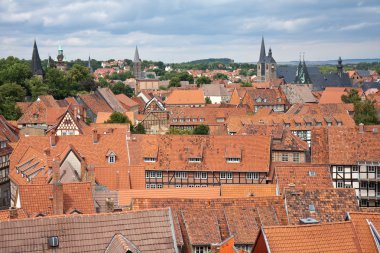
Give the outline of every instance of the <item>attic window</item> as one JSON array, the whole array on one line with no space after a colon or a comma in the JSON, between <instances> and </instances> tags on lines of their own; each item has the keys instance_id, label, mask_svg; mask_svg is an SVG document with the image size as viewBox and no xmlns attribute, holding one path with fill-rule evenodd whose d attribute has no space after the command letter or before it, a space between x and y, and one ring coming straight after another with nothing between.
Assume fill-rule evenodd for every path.
<instances>
[{"instance_id":1,"label":"attic window","mask_svg":"<svg viewBox=\"0 0 380 253\"><path fill-rule=\"evenodd\" d=\"M115 163L115 159L116 161L115 157L116 159L115 155L110 155L108 158L108 163Z\"/></svg>"},{"instance_id":2,"label":"attic window","mask_svg":"<svg viewBox=\"0 0 380 253\"><path fill-rule=\"evenodd\" d=\"M312 126L312 123L310 122L306 122L306 126Z\"/></svg>"},{"instance_id":3,"label":"attic window","mask_svg":"<svg viewBox=\"0 0 380 253\"><path fill-rule=\"evenodd\" d=\"M144 162L156 162L156 158L154 157L144 157Z\"/></svg>"},{"instance_id":4,"label":"attic window","mask_svg":"<svg viewBox=\"0 0 380 253\"><path fill-rule=\"evenodd\" d=\"M188 158L188 162L191 163L200 163L202 160L202 158L198 157L190 157L192 158Z\"/></svg>"},{"instance_id":5,"label":"attic window","mask_svg":"<svg viewBox=\"0 0 380 253\"><path fill-rule=\"evenodd\" d=\"M262 99L260 97L256 99L256 102L262 102Z\"/></svg>"},{"instance_id":6,"label":"attic window","mask_svg":"<svg viewBox=\"0 0 380 253\"><path fill-rule=\"evenodd\" d=\"M290 127L290 123L285 123L285 127Z\"/></svg>"},{"instance_id":7,"label":"attic window","mask_svg":"<svg viewBox=\"0 0 380 253\"><path fill-rule=\"evenodd\" d=\"M309 207L309 211L311 212L315 212L315 208L314 204L310 204Z\"/></svg>"},{"instance_id":8,"label":"attic window","mask_svg":"<svg viewBox=\"0 0 380 253\"><path fill-rule=\"evenodd\" d=\"M323 124L320 122L316 122L316 126L321 126Z\"/></svg>"},{"instance_id":9,"label":"attic window","mask_svg":"<svg viewBox=\"0 0 380 253\"><path fill-rule=\"evenodd\" d=\"M39 116L36 112L34 115L33 113L33 118L36 119L38 119L38 115Z\"/></svg>"},{"instance_id":10,"label":"attic window","mask_svg":"<svg viewBox=\"0 0 380 253\"><path fill-rule=\"evenodd\" d=\"M227 159L226 157L226 162L229 163L240 163L241 159L242 158L232 157L228 157Z\"/></svg>"},{"instance_id":11,"label":"attic window","mask_svg":"<svg viewBox=\"0 0 380 253\"><path fill-rule=\"evenodd\" d=\"M277 100L279 102L281 102L281 97L278 97Z\"/></svg>"},{"instance_id":12,"label":"attic window","mask_svg":"<svg viewBox=\"0 0 380 253\"><path fill-rule=\"evenodd\" d=\"M173 122L177 122L177 118L173 118L172 121Z\"/></svg>"},{"instance_id":13,"label":"attic window","mask_svg":"<svg viewBox=\"0 0 380 253\"><path fill-rule=\"evenodd\" d=\"M308 174L311 178L312 177L316 176L316 172L314 171L309 171Z\"/></svg>"},{"instance_id":14,"label":"attic window","mask_svg":"<svg viewBox=\"0 0 380 253\"><path fill-rule=\"evenodd\" d=\"M50 236L52 237L48 237L48 246L51 247L58 247L59 245L59 240L58 236Z\"/></svg>"}]
</instances>

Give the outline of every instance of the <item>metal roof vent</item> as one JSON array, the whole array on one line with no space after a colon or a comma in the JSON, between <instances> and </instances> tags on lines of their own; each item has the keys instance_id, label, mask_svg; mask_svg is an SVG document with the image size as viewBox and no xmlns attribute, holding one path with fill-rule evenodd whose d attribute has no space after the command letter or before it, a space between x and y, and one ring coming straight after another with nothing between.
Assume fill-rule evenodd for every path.
<instances>
[{"instance_id":1,"label":"metal roof vent","mask_svg":"<svg viewBox=\"0 0 380 253\"><path fill-rule=\"evenodd\" d=\"M317 224L320 222L315 219L309 217L309 218L300 219L300 224Z\"/></svg>"},{"instance_id":2,"label":"metal roof vent","mask_svg":"<svg viewBox=\"0 0 380 253\"><path fill-rule=\"evenodd\" d=\"M59 240L58 236L50 236L52 237L48 237L48 243L49 247L58 247L59 245Z\"/></svg>"}]
</instances>

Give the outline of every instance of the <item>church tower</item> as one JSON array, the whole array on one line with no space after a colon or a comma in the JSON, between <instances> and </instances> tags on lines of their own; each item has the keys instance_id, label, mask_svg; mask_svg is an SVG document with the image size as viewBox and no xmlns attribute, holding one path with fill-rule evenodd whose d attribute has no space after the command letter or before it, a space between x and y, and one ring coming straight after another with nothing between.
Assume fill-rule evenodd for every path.
<instances>
[{"instance_id":1,"label":"church tower","mask_svg":"<svg viewBox=\"0 0 380 253\"><path fill-rule=\"evenodd\" d=\"M264 39L262 36L260 55L259 61L257 63L257 78L258 82L262 82L265 81L267 82L275 80L277 77L277 66L276 62L273 57L271 47L269 50L268 55L266 55Z\"/></svg>"},{"instance_id":2,"label":"church tower","mask_svg":"<svg viewBox=\"0 0 380 253\"><path fill-rule=\"evenodd\" d=\"M301 56L300 54L300 59L298 67L296 73L296 75L294 83L299 84L311 84L311 80L309 75L305 61L304 57L303 55L303 60L301 63Z\"/></svg>"},{"instance_id":3,"label":"church tower","mask_svg":"<svg viewBox=\"0 0 380 253\"><path fill-rule=\"evenodd\" d=\"M88 62L87 66L91 74L93 73L93 69L91 65L91 59L89 55Z\"/></svg>"},{"instance_id":4,"label":"church tower","mask_svg":"<svg viewBox=\"0 0 380 253\"><path fill-rule=\"evenodd\" d=\"M337 68L337 72L340 78L341 76L342 78L343 72L343 66L341 57L339 57L338 62Z\"/></svg>"},{"instance_id":5,"label":"church tower","mask_svg":"<svg viewBox=\"0 0 380 253\"><path fill-rule=\"evenodd\" d=\"M57 62L56 67L61 70L66 70L66 65L63 60L64 60L63 50L61 45L59 45L57 58Z\"/></svg>"},{"instance_id":6,"label":"church tower","mask_svg":"<svg viewBox=\"0 0 380 253\"><path fill-rule=\"evenodd\" d=\"M37 46L36 41L37 40L34 40L34 44L32 56L32 64L31 62L32 74L35 76L39 76L37 77L43 78L43 71L41 61L39 55Z\"/></svg>"},{"instance_id":7,"label":"church tower","mask_svg":"<svg viewBox=\"0 0 380 253\"><path fill-rule=\"evenodd\" d=\"M137 46L136 46L134 58L133 63L133 73L136 79L142 79L141 66L141 61L139 55Z\"/></svg>"}]
</instances>

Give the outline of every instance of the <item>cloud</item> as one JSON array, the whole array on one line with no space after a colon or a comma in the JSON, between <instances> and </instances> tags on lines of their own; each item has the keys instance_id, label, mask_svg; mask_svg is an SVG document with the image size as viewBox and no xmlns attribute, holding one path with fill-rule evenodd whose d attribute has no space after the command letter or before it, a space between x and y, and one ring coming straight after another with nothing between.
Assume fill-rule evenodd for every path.
<instances>
[{"instance_id":1,"label":"cloud","mask_svg":"<svg viewBox=\"0 0 380 253\"><path fill-rule=\"evenodd\" d=\"M0 53L0 57L5 57L11 54L21 58L30 58L34 37L37 39L42 58L52 52L56 52L57 46L61 43L69 59L80 58L87 58L89 54L100 59L117 58L132 58L135 45L139 45L141 57L145 59L158 59L166 62L185 61L199 58L218 57L230 57L238 61L252 62L257 61L261 35L265 37L267 46L272 46L277 61L298 59L298 52L303 51L311 57L330 59L334 50L339 51L344 58L348 58L359 53L364 57L378 57L378 46L371 42L380 39L380 31L378 17L380 13L380 4L378 0L351 0L339 1L307 0L303 1L291 0L279 0L275 1L259 0L246 1L240 0L101 0L57 0L53 1L37 0L2 0L0 4L0 41L6 42ZM342 47L348 50L341 53Z\"/></svg>"}]
</instances>

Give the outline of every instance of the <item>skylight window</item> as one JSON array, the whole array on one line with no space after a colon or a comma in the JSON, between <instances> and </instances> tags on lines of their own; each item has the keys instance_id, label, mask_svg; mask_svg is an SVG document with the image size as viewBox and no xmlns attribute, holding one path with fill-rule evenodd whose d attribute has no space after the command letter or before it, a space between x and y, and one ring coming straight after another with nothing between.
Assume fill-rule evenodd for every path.
<instances>
[{"instance_id":1,"label":"skylight window","mask_svg":"<svg viewBox=\"0 0 380 253\"><path fill-rule=\"evenodd\" d=\"M230 157L228 158L226 158L227 163L240 163L241 159L242 158Z\"/></svg>"},{"instance_id":2,"label":"skylight window","mask_svg":"<svg viewBox=\"0 0 380 253\"><path fill-rule=\"evenodd\" d=\"M156 162L156 158L152 157L144 157L144 162Z\"/></svg>"}]
</instances>

